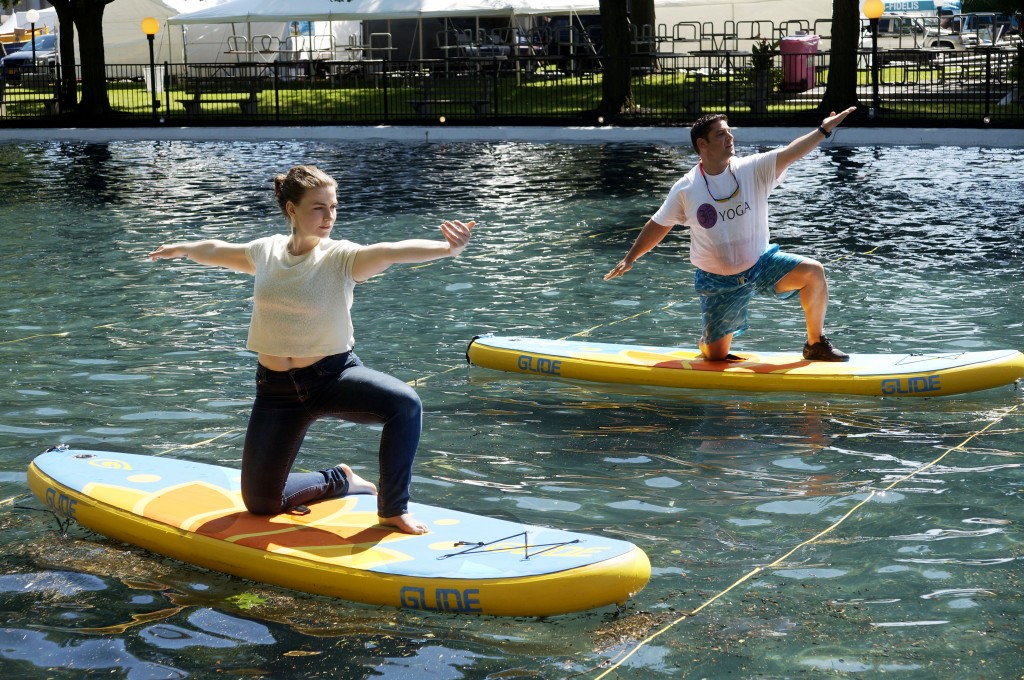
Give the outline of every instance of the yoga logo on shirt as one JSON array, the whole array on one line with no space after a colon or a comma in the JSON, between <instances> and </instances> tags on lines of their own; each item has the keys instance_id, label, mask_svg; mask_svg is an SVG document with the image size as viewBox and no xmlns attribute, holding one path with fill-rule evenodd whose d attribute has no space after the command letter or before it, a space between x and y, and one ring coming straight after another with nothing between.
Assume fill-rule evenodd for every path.
<instances>
[{"instance_id":1,"label":"yoga logo on shirt","mask_svg":"<svg viewBox=\"0 0 1024 680\"><path fill-rule=\"evenodd\" d=\"M718 217L718 213L714 206L705 202L698 209L696 213L698 222L702 228L709 229L714 227L717 222Z\"/></svg>"},{"instance_id":2,"label":"yoga logo on shirt","mask_svg":"<svg viewBox=\"0 0 1024 680\"><path fill-rule=\"evenodd\" d=\"M697 210L697 220L702 228L709 229L715 226L720 218L724 221L733 220L746 214L750 209L749 203L744 202L728 209L720 211L710 204L706 203L702 204Z\"/></svg>"}]
</instances>

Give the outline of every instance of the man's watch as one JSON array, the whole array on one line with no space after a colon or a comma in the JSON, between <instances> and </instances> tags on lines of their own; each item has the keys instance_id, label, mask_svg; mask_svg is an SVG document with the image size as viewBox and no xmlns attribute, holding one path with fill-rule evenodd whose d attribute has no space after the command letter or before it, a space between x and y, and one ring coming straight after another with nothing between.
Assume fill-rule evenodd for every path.
<instances>
[{"instance_id":1,"label":"man's watch","mask_svg":"<svg viewBox=\"0 0 1024 680\"><path fill-rule=\"evenodd\" d=\"M832 132L827 131L823 126L824 125L819 125L817 128L818 131L823 134L826 139L831 137L832 133Z\"/></svg>"}]
</instances>

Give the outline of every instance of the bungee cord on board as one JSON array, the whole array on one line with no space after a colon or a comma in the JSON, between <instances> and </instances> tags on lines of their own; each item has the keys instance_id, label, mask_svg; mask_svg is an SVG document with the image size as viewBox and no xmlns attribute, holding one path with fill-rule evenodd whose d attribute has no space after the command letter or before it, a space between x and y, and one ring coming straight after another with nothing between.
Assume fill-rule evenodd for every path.
<instances>
[{"instance_id":1,"label":"bungee cord on board","mask_svg":"<svg viewBox=\"0 0 1024 680\"><path fill-rule=\"evenodd\" d=\"M618 668L642 648L683 621L692 618L706 608L758 574L779 566L801 549L817 542L823 537L834 531L853 515L877 496L885 493L940 463L944 458L955 451L962 451L968 443L984 434L1020 409L1023 404L1017 403L1001 412L986 425L965 437L958 445L949 448L932 460L897 478L880 489L870 489L865 497L853 506L837 520L808 539L804 540L788 551L768 564L753 568L731 584L708 599L694 609L684 613L638 643L623 656L593 679L600 680Z\"/></svg>"}]
</instances>

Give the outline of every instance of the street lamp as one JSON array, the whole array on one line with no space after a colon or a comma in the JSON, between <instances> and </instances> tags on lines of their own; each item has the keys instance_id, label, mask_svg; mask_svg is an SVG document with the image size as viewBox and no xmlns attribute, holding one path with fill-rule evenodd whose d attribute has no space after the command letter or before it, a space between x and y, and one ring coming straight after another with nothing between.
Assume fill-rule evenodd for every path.
<instances>
[{"instance_id":1,"label":"street lamp","mask_svg":"<svg viewBox=\"0 0 1024 680\"><path fill-rule=\"evenodd\" d=\"M26 18L29 22L31 27L32 61L32 68L34 73L36 66L36 54L35 31L35 23L39 20L40 16L39 12L35 9L31 9L26 12Z\"/></svg>"},{"instance_id":2,"label":"street lamp","mask_svg":"<svg viewBox=\"0 0 1024 680\"><path fill-rule=\"evenodd\" d=\"M157 95L154 49L154 38L159 29L159 24L158 20L152 17L147 17L143 19L141 26L143 32L146 36L149 44L150 70L150 80L153 114L155 120L159 106L159 101Z\"/></svg>"},{"instance_id":3,"label":"street lamp","mask_svg":"<svg viewBox=\"0 0 1024 680\"><path fill-rule=\"evenodd\" d=\"M878 50L877 46L878 40L878 22L884 11L884 5L882 0L865 0L862 8L863 16L868 17L872 35L872 88L873 92L872 107L872 114L881 108L881 99L879 93Z\"/></svg>"},{"instance_id":4,"label":"street lamp","mask_svg":"<svg viewBox=\"0 0 1024 680\"><path fill-rule=\"evenodd\" d=\"M937 15L937 20L936 41L935 46L939 46L939 38L941 37L942 27L942 9L945 4L945 0L934 0L934 3Z\"/></svg>"}]
</instances>

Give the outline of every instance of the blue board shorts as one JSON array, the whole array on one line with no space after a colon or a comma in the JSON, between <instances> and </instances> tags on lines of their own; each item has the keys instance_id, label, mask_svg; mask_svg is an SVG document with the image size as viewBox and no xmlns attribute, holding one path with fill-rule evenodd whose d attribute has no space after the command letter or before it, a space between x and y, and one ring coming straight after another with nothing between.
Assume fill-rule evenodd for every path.
<instances>
[{"instance_id":1,"label":"blue board shorts","mask_svg":"<svg viewBox=\"0 0 1024 680\"><path fill-rule=\"evenodd\" d=\"M701 340L705 344L710 344L730 334L737 336L748 328L748 305L754 295L770 295L782 300L788 299L800 291L796 290L779 293L774 292L776 284L806 258L802 256L779 252L779 246L772 244L749 270L732 275L717 275L697 269L694 275L694 287L700 298L703 330Z\"/></svg>"}]
</instances>

